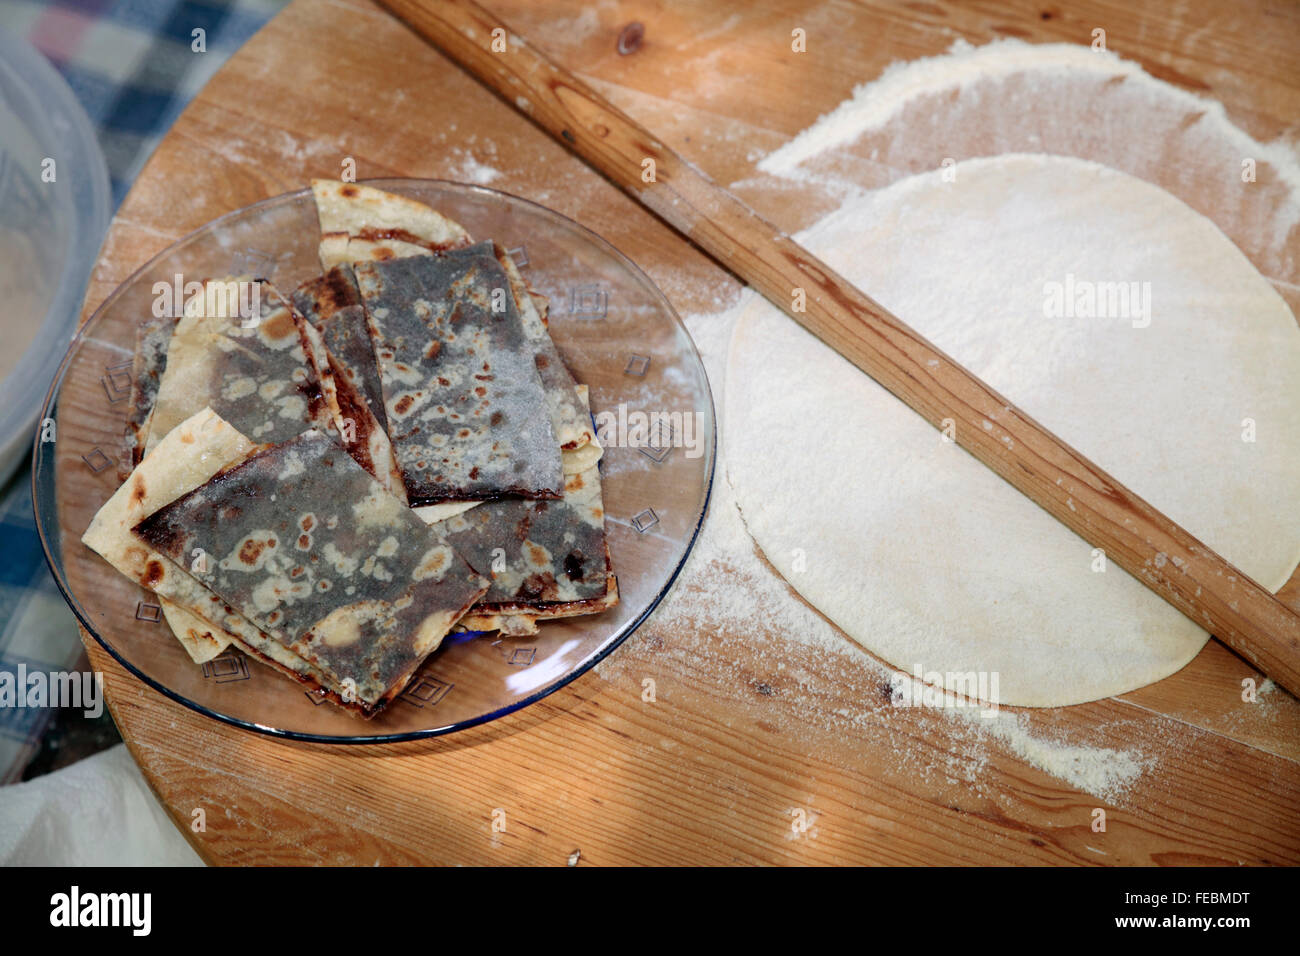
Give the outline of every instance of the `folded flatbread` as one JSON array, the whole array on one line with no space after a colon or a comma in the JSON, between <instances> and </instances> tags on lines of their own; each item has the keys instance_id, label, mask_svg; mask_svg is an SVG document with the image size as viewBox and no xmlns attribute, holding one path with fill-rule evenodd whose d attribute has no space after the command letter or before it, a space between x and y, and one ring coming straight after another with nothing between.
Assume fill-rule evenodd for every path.
<instances>
[{"instance_id":1,"label":"folded flatbread","mask_svg":"<svg viewBox=\"0 0 1300 956\"><path fill-rule=\"evenodd\" d=\"M486 591L488 584L452 549L437 526L428 526L370 476L327 435L313 430L278 445L260 449L199 487L150 514L132 529L138 541L175 562L189 561L192 574L234 614L241 616L295 657L306 662L325 687L371 714L400 692L421 662L438 646L447 632Z\"/></svg>"},{"instance_id":2,"label":"folded flatbread","mask_svg":"<svg viewBox=\"0 0 1300 956\"><path fill-rule=\"evenodd\" d=\"M313 191L323 234L321 258L326 270L336 265L434 254L470 246L471 240L466 229L418 201L370 187L324 180L313 180ZM548 299L530 288L506 250L494 242L493 252L505 270L527 337L537 353L536 360L555 434L566 456L594 441L594 431L574 396L574 382L547 330ZM584 470L599 459L599 451L590 448L573 463L566 462L566 474ZM375 412L382 423L386 416Z\"/></svg>"},{"instance_id":3,"label":"folded flatbread","mask_svg":"<svg viewBox=\"0 0 1300 956\"><path fill-rule=\"evenodd\" d=\"M507 250L493 242L493 253L506 273L527 339L535 353L535 363L546 394L547 406L558 441L565 452L575 451L594 442L595 436L589 414L579 399L575 382L552 339L533 297ZM588 455L583 458L587 465L594 464L599 457L592 458ZM467 255L468 251L448 253L452 256Z\"/></svg>"},{"instance_id":4,"label":"folded flatbread","mask_svg":"<svg viewBox=\"0 0 1300 956\"><path fill-rule=\"evenodd\" d=\"M497 630L514 635L536 633L538 621L598 613L618 604L617 576L613 575L604 528L604 513L599 470L594 463L581 473L566 474L565 497L559 502L506 499L485 504L471 513L444 521L447 540L471 561L491 571L492 586L479 604L460 622L465 630ZM587 387L577 386L583 410L589 414ZM599 451L600 445L593 439L592 446Z\"/></svg>"},{"instance_id":5,"label":"folded flatbread","mask_svg":"<svg viewBox=\"0 0 1300 956\"><path fill-rule=\"evenodd\" d=\"M563 492L563 470L559 447L531 346L505 272L487 242L441 255L356 263L354 268L379 369L389 432L410 504L416 506L450 500L483 500L508 495L535 498L560 498Z\"/></svg>"},{"instance_id":6,"label":"folded flatbread","mask_svg":"<svg viewBox=\"0 0 1300 956\"><path fill-rule=\"evenodd\" d=\"M166 364L169 344L177 323L175 318L165 316L147 320L140 325L137 331L132 373L132 387L125 434L126 447L119 469L119 480L125 480L130 471L143 459L156 396Z\"/></svg>"},{"instance_id":7,"label":"folded flatbread","mask_svg":"<svg viewBox=\"0 0 1300 956\"><path fill-rule=\"evenodd\" d=\"M464 228L426 205L399 195L360 184L318 179L311 182L322 233L320 260L325 271L343 262L386 259L445 250L470 244L470 237Z\"/></svg>"},{"instance_id":8,"label":"folded flatbread","mask_svg":"<svg viewBox=\"0 0 1300 956\"><path fill-rule=\"evenodd\" d=\"M471 511L442 522L446 540L472 563L490 570L493 583L488 591L461 623L467 630L500 630L510 634L534 633L539 620L598 613L617 604L618 592L605 539L598 470L594 467L587 472L566 477L566 495L560 502L507 499L486 503Z\"/></svg>"},{"instance_id":9,"label":"folded flatbread","mask_svg":"<svg viewBox=\"0 0 1300 956\"><path fill-rule=\"evenodd\" d=\"M342 290L316 287L313 291L302 287L293 294L294 308L308 320L300 326L305 354L319 382L336 431L345 450L389 491L405 501L405 493L387 431L376 415L362 388L367 384L355 368L368 356L372 367L374 359L365 327L364 311L358 306L331 309Z\"/></svg>"},{"instance_id":10,"label":"folded flatbread","mask_svg":"<svg viewBox=\"0 0 1300 956\"><path fill-rule=\"evenodd\" d=\"M230 634L213 632L208 635L182 612L200 614L208 611L210 594L180 567L133 538L129 529L151 512L210 479L220 469L245 457L255 446L208 409L199 412L160 440L97 514L81 540L107 560L117 570L159 596L163 612L181 644L196 662L202 663L218 654L230 644ZM201 456L186 454L188 448L204 448Z\"/></svg>"},{"instance_id":11,"label":"folded flatbread","mask_svg":"<svg viewBox=\"0 0 1300 956\"><path fill-rule=\"evenodd\" d=\"M338 393L336 400L346 424L347 419L363 422L350 442L345 444L352 456L397 496L404 499L406 493L388 435L379 373L366 324L365 315L351 266L344 263L330 269L325 275L302 284L292 295L294 305L320 333L326 347ZM413 509L427 523L434 523L474 507L477 501L433 503ZM366 404L364 409L355 406L359 397Z\"/></svg>"},{"instance_id":12,"label":"folded flatbread","mask_svg":"<svg viewBox=\"0 0 1300 956\"><path fill-rule=\"evenodd\" d=\"M285 440L309 428L328 430L335 420L305 348L304 321L268 282L257 281L259 314L251 319L242 318L230 305L236 295L195 296L172 335L150 422L146 452L181 422L209 407L251 441L274 443ZM234 286L239 280L212 280L204 286Z\"/></svg>"},{"instance_id":13,"label":"folded flatbread","mask_svg":"<svg viewBox=\"0 0 1300 956\"><path fill-rule=\"evenodd\" d=\"M291 298L297 308L322 334L326 346L346 379L362 396L381 427L387 428L378 370L366 326L364 308L352 269L347 263L332 268L322 276L305 282L292 293Z\"/></svg>"}]
</instances>

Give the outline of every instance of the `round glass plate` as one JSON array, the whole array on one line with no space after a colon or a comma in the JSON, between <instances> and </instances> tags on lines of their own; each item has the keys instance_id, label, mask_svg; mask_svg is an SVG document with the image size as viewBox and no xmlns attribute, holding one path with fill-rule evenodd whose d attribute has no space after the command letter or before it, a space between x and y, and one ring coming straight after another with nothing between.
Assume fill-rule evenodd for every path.
<instances>
[{"instance_id":1,"label":"round glass plate","mask_svg":"<svg viewBox=\"0 0 1300 956\"><path fill-rule=\"evenodd\" d=\"M539 700L586 671L621 643L662 599L685 559L705 513L712 481L715 435L713 405L704 369L688 334L663 295L637 266L592 232L536 204L486 188L435 181L399 179L368 183L422 201L463 224L476 239L493 238L509 249L532 287L550 298L550 331L578 382L589 385L592 409L609 437L601 468L608 543L622 598L616 607L598 615L542 623L535 637L448 637L383 713L367 722L342 711L232 648L205 665L194 664L170 631L153 596L110 566L80 541L93 516L115 490L131 387L136 328L152 314L155 284L237 274L262 275L286 293L320 272L317 254L319 226L309 190L279 196L224 216L168 248L133 275L97 310L74 340L48 395L35 448L33 480L37 525L54 578L84 627L123 665L158 691L210 717L266 734L320 742L387 742L443 734L491 720ZM669 427L639 435L640 415L666 414Z\"/></svg>"}]
</instances>

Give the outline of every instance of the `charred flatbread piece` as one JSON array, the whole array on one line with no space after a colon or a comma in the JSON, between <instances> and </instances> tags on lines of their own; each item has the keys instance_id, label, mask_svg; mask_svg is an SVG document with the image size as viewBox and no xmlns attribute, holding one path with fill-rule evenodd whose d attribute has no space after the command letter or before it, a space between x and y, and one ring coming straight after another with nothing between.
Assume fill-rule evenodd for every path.
<instances>
[{"instance_id":1,"label":"charred flatbread piece","mask_svg":"<svg viewBox=\"0 0 1300 956\"><path fill-rule=\"evenodd\" d=\"M338 263L355 263L433 254L468 247L471 241L466 229L426 205L402 196L359 185L317 179L312 185L322 229L321 258L327 269ZM588 445L595 438L588 419L574 395L574 382L546 328L547 298L531 290L504 247L494 243L494 254L504 269L526 333L537 354L536 361L556 437L566 454ZM582 457L582 464L594 464L600 453L589 450ZM336 291L317 287L315 294ZM295 301L305 313L304 303ZM380 422L386 417L377 411Z\"/></svg>"},{"instance_id":2,"label":"charred flatbread piece","mask_svg":"<svg viewBox=\"0 0 1300 956\"><path fill-rule=\"evenodd\" d=\"M425 524L369 475L326 434L311 430L292 440L259 451L141 521L133 530L138 540L174 561L184 561L197 552L207 558L192 573L219 599L325 678L323 685L346 699L350 695L366 708L374 711L400 692L416 668L488 587L435 529Z\"/></svg>"},{"instance_id":3,"label":"charred flatbread piece","mask_svg":"<svg viewBox=\"0 0 1300 956\"><path fill-rule=\"evenodd\" d=\"M617 604L619 597L604 531L604 513L597 459L602 448L594 437L589 445L566 454L566 493L562 502L533 502L511 499L480 506L485 512L444 521L449 539L481 563L492 557L493 586L481 602L460 623L465 630L495 630L514 635L536 633L538 621L598 613ZM569 470L585 453L594 449L589 468ZM590 414L587 386L576 386L584 412ZM506 567L497 559L504 554Z\"/></svg>"},{"instance_id":4,"label":"charred flatbread piece","mask_svg":"<svg viewBox=\"0 0 1300 956\"><path fill-rule=\"evenodd\" d=\"M473 564L492 569L492 586L462 624L468 629L503 629L510 633L531 633L537 620L597 613L617 603L617 587L606 544L598 468L583 473L567 476L565 497L559 502L509 499L486 503L471 511L443 522L447 540Z\"/></svg>"},{"instance_id":5,"label":"charred flatbread piece","mask_svg":"<svg viewBox=\"0 0 1300 956\"><path fill-rule=\"evenodd\" d=\"M484 500L506 495L534 498L560 498L564 487L559 447L533 354L506 275L488 242L460 252L355 264L355 269L380 374L389 432L410 505L417 506L447 501Z\"/></svg>"},{"instance_id":6,"label":"charred flatbread piece","mask_svg":"<svg viewBox=\"0 0 1300 956\"><path fill-rule=\"evenodd\" d=\"M390 492L405 501L405 494L387 433L376 418L362 395L326 346L323 333L314 325L304 319L300 325L305 354L318 382L332 418L332 426L347 453Z\"/></svg>"},{"instance_id":7,"label":"charred flatbread piece","mask_svg":"<svg viewBox=\"0 0 1300 956\"><path fill-rule=\"evenodd\" d=\"M304 348L303 320L269 283L262 281L218 280L205 283L205 295L192 301L201 304L182 317L172 337L151 420L147 451L178 425L206 406L252 441L272 443L283 441L309 428L328 429L332 423L332 414ZM245 318L231 305L241 299L256 302L256 314Z\"/></svg>"},{"instance_id":8,"label":"charred flatbread piece","mask_svg":"<svg viewBox=\"0 0 1300 956\"><path fill-rule=\"evenodd\" d=\"M168 432L97 514L82 540L126 576L155 594L174 634L196 663L208 661L232 645L341 707L363 717L373 716L376 709L326 686L330 681L323 672L262 632L188 573L185 566L141 543L130 530L143 517L210 480L220 469L232 467L257 450L256 446L207 408Z\"/></svg>"},{"instance_id":9,"label":"charred flatbread piece","mask_svg":"<svg viewBox=\"0 0 1300 956\"><path fill-rule=\"evenodd\" d=\"M165 316L145 321L137 330L136 343L132 371L132 388L125 433L126 447L118 477L123 481L129 473L143 458L149 431L149 426L161 378L166 366L168 347L177 323L173 317Z\"/></svg>"},{"instance_id":10,"label":"charred flatbread piece","mask_svg":"<svg viewBox=\"0 0 1300 956\"><path fill-rule=\"evenodd\" d=\"M194 623L177 614L179 629L173 624L171 609L185 607L197 613L208 602L206 591L175 564L140 543L129 530L149 513L210 479L217 471L249 454L255 446L207 408L187 420L162 439L95 516L82 541L130 579L158 595L164 611L178 639L196 662L201 663L219 654L229 643L229 634L214 632L205 640L199 627L199 637L191 638L189 632ZM189 454L190 449L203 449L202 454Z\"/></svg>"},{"instance_id":11,"label":"charred flatbread piece","mask_svg":"<svg viewBox=\"0 0 1300 956\"><path fill-rule=\"evenodd\" d=\"M330 269L324 276L306 282L292 293L293 304L322 334L326 347L347 380L363 398L382 428L387 428L378 369L366 325L364 308L352 269L345 264Z\"/></svg>"},{"instance_id":12,"label":"charred flatbread piece","mask_svg":"<svg viewBox=\"0 0 1300 956\"><path fill-rule=\"evenodd\" d=\"M535 353L535 363L546 394L547 406L558 441L565 452L577 450L594 441L595 436L588 413L580 401L576 391L575 381L564 363L536 305L536 299L530 292L512 259L504 248L494 242L493 251L506 273L526 336ZM452 251L451 256L466 254Z\"/></svg>"}]
</instances>

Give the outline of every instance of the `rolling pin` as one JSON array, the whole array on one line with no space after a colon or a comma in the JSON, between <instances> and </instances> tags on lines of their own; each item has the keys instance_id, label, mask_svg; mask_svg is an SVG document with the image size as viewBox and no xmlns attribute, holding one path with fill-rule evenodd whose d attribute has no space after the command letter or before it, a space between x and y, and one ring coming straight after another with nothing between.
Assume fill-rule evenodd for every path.
<instances>
[{"instance_id":1,"label":"rolling pin","mask_svg":"<svg viewBox=\"0 0 1300 956\"><path fill-rule=\"evenodd\" d=\"M1300 615L1009 402L596 93L471 0L380 0L390 11L528 117L935 426L947 429L962 447L1196 623L1206 629L1292 693L1300 697Z\"/></svg>"}]
</instances>

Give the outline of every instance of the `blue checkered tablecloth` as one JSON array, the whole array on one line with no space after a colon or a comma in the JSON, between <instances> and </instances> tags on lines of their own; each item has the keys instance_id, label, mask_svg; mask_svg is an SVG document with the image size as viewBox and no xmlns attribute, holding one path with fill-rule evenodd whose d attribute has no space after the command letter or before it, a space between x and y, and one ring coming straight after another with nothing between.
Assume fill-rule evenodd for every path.
<instances>
[{"instance_id":1,"label":"blue checkered tablecloth","mask_svg":"<svg viewBox=\"0 0 1300 956\"><path fill-rule=\"evenodd\" d=\"M70 85L96 129L110 174L115 205L120 202L148 157L187 103L229 56L281 8L287 0L55 0L0 0L0 28L23 37L51 61ZM65 670L77 667L83 653L74 620L48 572L34 526L28 461L0 493L0 671L15 672L21 663L30 670ZM49 709L0 708L0 783L16 781L39 746L53 714Z\"/></svg>"}]
</instances>

